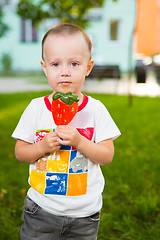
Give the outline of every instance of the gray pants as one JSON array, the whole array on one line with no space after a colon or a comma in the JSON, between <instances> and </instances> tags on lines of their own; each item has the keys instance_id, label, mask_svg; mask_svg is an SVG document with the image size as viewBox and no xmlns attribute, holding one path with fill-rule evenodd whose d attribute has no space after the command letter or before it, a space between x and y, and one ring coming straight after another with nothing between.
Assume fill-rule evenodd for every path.
<instances>
[{"instance_id":1,"label":"gray pants","mask_svg":"<svg viewBox=\"0 0 160 240\"><path fill-rule=\"evenodd\" d=\"M24 223L21 229L21 240L77 240L96 240L97 238L100 214L99 212L89 217L79 218L72 218L60 216L56 216L45 211L27 196L24 203Z\"/></svg>"}]
</instances>

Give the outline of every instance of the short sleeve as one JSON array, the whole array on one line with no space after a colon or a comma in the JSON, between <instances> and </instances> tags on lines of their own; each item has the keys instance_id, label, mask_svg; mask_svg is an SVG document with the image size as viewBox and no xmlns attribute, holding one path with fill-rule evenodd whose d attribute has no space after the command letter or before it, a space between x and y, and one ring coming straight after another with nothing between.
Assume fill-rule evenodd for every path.
<instances>
[{"instance_id":1,"label":"short sleeve","mask_svg":"<svg viewBox=\"0 0 160 240\"><path fill-rule=\"evenodd\" d=\"M13 138L22 140L30 143L34 143L35 139L36 123L36 106L34 100L32 100L30 104L27 107L23 113L12 135Z\"/></svg>"},{"instance_id":2,"label":"short sleeve","mask_svg":"<svg viewBox=\"0 0 160 240\"><path fill-rule=\"evenodd\" d=\"M105 106L98 100L97 101L95 112L95 142L97 143L110 138L115 139L121 135L120 131L113 120Z\"/></svg>"}]
</instances>

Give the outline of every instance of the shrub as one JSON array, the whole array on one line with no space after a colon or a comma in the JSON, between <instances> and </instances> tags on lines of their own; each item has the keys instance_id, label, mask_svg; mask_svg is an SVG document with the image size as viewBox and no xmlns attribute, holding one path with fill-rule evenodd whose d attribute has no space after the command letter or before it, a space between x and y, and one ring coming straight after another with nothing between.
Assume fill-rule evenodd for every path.
<instances>
[{"instance_id":1,"label":"shrub","mask_svg":"<svg viewBox=\"0 0 160 240\"><path fill-rule=\"evenodd\" d=\"M2 69L3 73L7 75L11 73L12 67L12 60L11 56L7 53L4 53L2 56L1 60L2 64Z\"/></svg>"}]
</instances>

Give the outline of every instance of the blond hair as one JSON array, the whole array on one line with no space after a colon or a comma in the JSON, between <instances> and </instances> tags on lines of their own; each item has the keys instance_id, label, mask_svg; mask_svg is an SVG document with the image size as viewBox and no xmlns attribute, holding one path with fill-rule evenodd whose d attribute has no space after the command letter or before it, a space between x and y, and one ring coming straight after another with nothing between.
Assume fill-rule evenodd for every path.
<instances>
[{"instance_id":1,"label":"blond hair","mask_svg":"<svg viewBox=\"0 0 160 240\"><path fill-rule=\"evenodd\" d=\"M84 29L77 25L70 23L61 23L59 24L58 24L49 29L44 36L42 40L42 59L44 59L43 52L44 44L48 35L73 35L79 33L81 33L83 36L87 44L90 54L90 57L91 59L92 43L92 42L89 36L84 30Z\"/></svg>"}]
</instances>

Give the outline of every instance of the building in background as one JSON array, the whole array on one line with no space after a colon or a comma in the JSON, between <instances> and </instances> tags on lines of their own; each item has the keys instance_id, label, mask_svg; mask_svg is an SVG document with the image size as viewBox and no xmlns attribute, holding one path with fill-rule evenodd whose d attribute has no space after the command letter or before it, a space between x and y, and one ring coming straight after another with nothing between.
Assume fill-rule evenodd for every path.
<instances>
[{"instance_id":1,"label":"building in background","mask_svg":"<svg viewBox=\"0 0 160 240\"><path fill-rule=\"evenodd\" d=\"M127 72L130 68L129 64L130 52L132 50L130 46L131 37L135 26L136 0L119 0L116 2L110 0L106 0L102 9L101 10L101 14L99 20L91 21L90 27L91 28L87 29L89 33L92 37L94 45L93 51L93 55L96 64L101 65L99 64L106 65L119 65L121 72Z\"/></svg>"},{"instance_id":2,"label":"building in background","mask_svg":"<svg viewBox=\"0 0 160 240\"><path fill-rule=\"evenodd\" d=\"M96 65L119 65L121 72L126 72L130 69L129 62L130 56L134 65L134 61L130 52L130 43L135 23L135 16L136 0L119 0L115 2L111 0L106 0L102 8L94 9L90 10L88 15L90 26L86 29L93 41L93 56ZM14 71L21 71L25 72L30 71L36 72L42 70L40 65L41 57L41 41L44 34L49 28L57 23L57 19L50 19L42 22L38 29L34 28L31 20L23 20L16 12L16 5L19 0L3 0L6 2L5 11L5 22L9 25L10 29L4 37L0 38L0 71L2 67L1 59L4 54L8 54L12 60L12 67Z\"/></svg>"}]
</instances>

